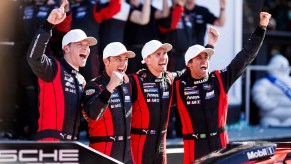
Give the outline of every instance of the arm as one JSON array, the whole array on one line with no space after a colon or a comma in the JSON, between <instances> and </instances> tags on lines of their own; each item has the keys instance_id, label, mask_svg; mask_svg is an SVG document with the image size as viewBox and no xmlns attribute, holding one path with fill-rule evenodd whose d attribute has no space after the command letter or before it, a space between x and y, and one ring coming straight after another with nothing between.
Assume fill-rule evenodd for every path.
<instances>
[{"instance_id":1,"label":"arm","mask_svg":"<svg viewBox=\"0 0 291 164\"><path fill-rule=\"evenodd\" d=\"M163 0L163 9L161 10L156 10L156 12L154 14L155 19L159 19L168 17L170 12L170 9L168 5L168 0Z\"/></svg>"},{"instance_id":2,"label":"arm","mask_svg":"<svg viewBox=\"0 0 291 164\"><path fill-rule=\"evenodd\" d=\"M27 52L27 56L26 57L30 66L32 70L37 76L43 80L48 82L53 80L57 71L57 69L55 61L47 57L44 53L48 42L51 36L52 30L52 28L56 25L60 23L66 18L66 14L64 11L64 6L68 3L64 0L62 4L59 8L52 10L50 14L47 19L46 23L40 28L34 37Z\"/></svg>"},{"instance_id":3,"label":"arm","mask_svg":"<svg viewBox=\"0 0 291 164\"><path fill-rule=\"evenodd\" d=\"M108 6L100 9L100 10L97 11L98 4L97 3L93 9L94 10L93 13L95 19L97 23L101 23L103 21L101 20L106 20L111 18L120 11L122 3L122 0L110 0Z\"/></svg>"},{"instance_id":4,"label":"arm","mask_svg":"<svg viewBox=\"0 0 291 164\"><path fill-rule=\"evenodd\" d=\"M150 5L151 0L145 0L143 6L142 10L141 12L137 10L132 11L132 12L129 19L131 22L142 25L146 25L149 22L150 18L150 9L151 11L150 7L151 3Z\"/></svg>"},{"instance_id":5,"label":"arm","mask_svg":"<svg viewBox=\"0 0 291 164\"><path fill-rule=\"evenodd\" d=\"M213 25L220 26L224 26L225 20L225 8L226 0L220 0L220 14L218 18L217 18L213 24Z\"/></svg>"},{"instance_id":6,"label":"arm","mask_svg":"<svg viewBox=\"0 0 291 164\"><path fill-rule=\"evenodd\" d=\"M207 45L210 45L214 47L216 43L217 42L220 35L218 31L214 28L210 26L207 30L208 36L208 41Z\"/></svg>"},{"instance_id":7,"label":"arm","mask_svg":"<svg viewBox=\"0 0 291 164\"><path fill-rule=\"evenodd\" d=\"M170 20L171 22L169 27L165 27L161 25L159 25L159 31L162 33L166 33L176 29L178 23L182 16L182 14L184 11L184 6L182 6L177 3L173 8L171 11L169 16L171 20ZM168 21L168 20L169 19L165 20Z\"/></svg>"},{"instance_id":8,"label":"arm","mask_svg":"<svg viewBox=\"0 0 291 164\"><path fill-rule=\"evenodd\" d=\"M226 81L225 84L225 88L227 92L231 86L241 75L245 70L248 65L254 60L258 53L263 42L265 36L266 30L266 28L269 22L271 15L267 13L261 11L260 16L260 25L259 25L243 47L243 48L235 57L231 62L226 68L225 70L221 71L222 78Z\"/></svg>"},{"instance_id":9,"label":"arm","mask_svg":"<svg viewBox=\"0 0 291 164\"><path fill-rule=\"evenodd\" d=\"M64 10L66 13L66 18L60 23L56 25L56 30L63 33L67 33L70 29L71 30L72 17L72 13L70 11L70 7L69 2L65 5Z\"/></svg>"},{"instance_id":10,"label":"arm","mask_svg":"<svg viewBox=\"0 0 291 164\"><path fill-rule=\"evenodd\" d=\"M85 88L85 90L83 94L83 103L85 111L88 117L94 120L99 120L103 115L105 113L108 106L110 102L109 101L110 98L112 93L113 93L115 88L121 84L123 80L124 74L123 75L117 72L113 72L109 83L103 89L98 83L94 82L90 82Z\"/></svg>"},{"instance_id":11,"label":"arm","mask_svg":"<svg viewBox=\"0 0 291 164\"><path fill-rule=\"evenodd\" d=\"M105 112L107 107L108 107L110 96L111 98L111 92L110 92L105 88L102 90L100 85L92 81L87 84L83 93L82 102L83 100L84 109L86 116L94 120L97 120L101 118Z\"/></svg>"}]
</instances>

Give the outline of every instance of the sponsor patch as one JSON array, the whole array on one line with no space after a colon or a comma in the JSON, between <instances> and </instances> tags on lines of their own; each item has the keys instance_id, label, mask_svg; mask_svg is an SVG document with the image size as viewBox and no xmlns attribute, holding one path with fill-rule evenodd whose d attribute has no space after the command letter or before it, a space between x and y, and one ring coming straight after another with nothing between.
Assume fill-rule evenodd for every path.
<instances>
[{"instance_id":1,"label":"sponsor patch","mask_svg":"<svg viewBox=\"0 0 291 164\"><path fill-rule=\"evenodd\" d=\"M120 103L120 99L110 99L110 103Z\"/></svg>"},{"instance_id":2,"label":"sponsor patch","mask_svg":"<svg viewBox=\"0 0 291 164\"><path fill-rule=\"evenodd\" d=\"M188 96L187 95L186 100L195 100L200 99L200 96L198 95L196 96Z\"/></svg>"},{"instance_id":3,"label":"sponsor patch","mask_svg":"<svg viewBox=\"0 0 291 164\"><path fill-rule=\"evenodd\" d=\"M214 97L214 90L210 92L207 92L205 98L206 99L210 99Z\"/></svg>"},{"instance_id":4,"label":"sponsor patch","mask_svg":"<svg viewBox=\"0 0 291 164\"><path fill-rule=\"evenodd\" d=\"M207 78L204 79L196 81L194 81L194 85L203 83L207 81L209 79Z\"/></svg>"},{"instance_id":5,"label":"sponsor patch","mask_svg":"<svg viewBox=\"0 0 291 164\"><path fill-rule=\"evenodd\" d=\"M156 86L156 83L143 83L143 88L151 88Z\"/></svg>"},{"instance_id":6,"label":"sponsor patch","mask_svg":"<svg viewBox=\"0 0 291 164\"><path fill-rule=\"evenodd\" d=\"M169 91L165 92L163 92L163 94L162 98L169 98Z\"/></svg>"},{"instance_id":7,"label":"sponsor patch","mask_svg":"<svg viewBox=\"0 0 291 164\"><path fill-rule=\"evenodd\" d=\"M124 94L127 94L128 93L128 89L125 87L122 88Z\"/></svg>"},{"instance_id":8,"label":"sponsor patch","mask_svg":"<svg viewBox=\"0 0 291 164\"><path fill-rule=\"evenodd\" d=\"M154 99L149 98L148 100L147 98L147 102L160 102L159 99L156 99L152 98Z\"/></svg>"},{"instance_id":9,"label":"sponsor patch","mask_svg":"<svg viewBox=\"0 0 291 164\"><path fill-rule=\"evenodd\" d=\"M85 93L87 96L89 95L93 95L91 94L95 93L95 89L88 89L90 90L86 90Z\"/></svg>"},{"instance_id":10,"label":"sponsor patch","mask_svg":"<svg viewBox=\"0 0 291 164\"><path fill-rule=\"evenodd\" d=\"M150 98L158 98L159 96L159 94L151 93L147 93L147 96L145 97Z\"/></svg>"},{"instance_id":11,"label":"sponsor patch","mask_svg":"<svg viewBox=\"0 0 291 164\"><path fill-rule=\"evenodd\" d=\"M156 92L157 94L158 90L157 88L156 88L144 88L144 92Z\"/></svg>"},{"instance_id":12,"label":"sponsor patch","mask_svg":"<svg viewBox=\"0 0 291 164\"><path fill-rule=\"evenodd\" d=\"M212 90L213 86L212 88L212 84L203 84L203 89L208 91Z\"/></svg>"},{"instance_id":13,"label":"sponsor patch","mask_svg":"<svg viewBox=\"0 0 291 164\"><path fill-rule=\"evenodd\" d=\"M201 102L201 100L192 100L194 101L189 101L185 102L188 104L186 105L191 105L200 104Z\"/></svg>"},{"instance_id":14,"label":"sponsor patch","mask_svg":"<svg viewBox=\"0 0 291 164\"><path fill-rule=\"evenodd\" d=\"M184 91L191 91L196 89L198 87L194 86L192 87L186 87L185 86Z\"/></svg>"},{"instance_id":15,"label":"sponsor patch","mask_svg":"<svg viewBox=\"0 0 291 164\"><path fill-rule=\"evenodd\" d=\"M75 94L76 94L76 90L74 89L69 88L65 87L65 91L68 92Z\"/></svg>"},{"instance_id":16,"label":"sponsor patch","mask_svg":"<svg viewBox=\"0 0 291 164\"><path fill-rule=\"evenodd\" d=\"M130 102L130 96L125 96L125 100L123 101L127 102Z\"/></svg>"},{"instance_id":17,"label":"sponsor patch","mask_svg":"<svg viewBox=\"0 0 291 164\"><path fill-rule=\"evenodd\" d=\"M116 108L117 108L121 107L121 103L117 103L119 104L114 104L110 105L111 109Z\"/></svg>"},{"instance_id":18,"label":"sponsor patch","mask_svg":"<svg viewBox=\"0 0 291 164\"><path fill-rule=\"evenodd\" d=\"M110 98L114 98L119 97L118 94L119 93L113 93Z\"/></svg>"},{"instance_id":19,"label":"sponsor patch","mask_svg":"<svg viewBox=\"0 0 291 164\"><path fill-rule=\"evenodd\" d=\"M190 95L199 94L199 90L194 90L190 91L184 91L184 95Z\"/></svg>"}]
</instances>

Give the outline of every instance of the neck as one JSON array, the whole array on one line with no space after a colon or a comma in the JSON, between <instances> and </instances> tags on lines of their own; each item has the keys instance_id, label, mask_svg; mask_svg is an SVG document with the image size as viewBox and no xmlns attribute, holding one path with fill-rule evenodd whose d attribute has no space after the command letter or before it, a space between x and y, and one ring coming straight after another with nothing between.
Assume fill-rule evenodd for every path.
<instances>
[{"instance_id":1,"label":"neck","mask_svg":"<svg viewBox=\"0 0 291 164\"><path fill-rule=\"evenodd\" d=\"M203 78L202 76L198 76L192 72L191 73L191 77L194 79L199 80L204 79L208 77L208 74L206 74Z\"/></svg>"},{"instance_id":2,"label":"neck","mask_svg":"<svg viewBox=\"0 0 291 164\"><path fill-rule=\"evenodd\" d=\"M160 72L156 71L150 67L148 67L149 71L156 77L162 77L163 73L164 72Z\"/></svg>"},{"instance_id":3,"label":"neck","mask_svg":"<svg viewBox=\"0 0 291 164\"><path fill-rule=\"evenodd\" d=\"M65 54L64 58L71 67L78 71L79 71L79 67L74 66L70 60L66 57L66 56Z\"/></svg>"},{"instance_id":4,"label":"neck","mask_svg":"<svg viewBox=\"0 0 291 164\"><path fill-rule=\"evenodd\" d=\"M195 2L186 2L188 3L184 6L189 10L191 10L195 8Z\"/></svg>"}]
</instances>

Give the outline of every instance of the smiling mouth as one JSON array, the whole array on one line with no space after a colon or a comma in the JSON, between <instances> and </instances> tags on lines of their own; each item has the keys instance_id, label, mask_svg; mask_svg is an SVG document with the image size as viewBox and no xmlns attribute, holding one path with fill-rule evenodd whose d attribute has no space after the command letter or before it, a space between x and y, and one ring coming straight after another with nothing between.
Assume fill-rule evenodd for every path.
<instances>
[{"instance_id":1,"label":"smiling mouth","mask_svg":"<svg viewBox=\"0 0 291 164\"><path fill-rule=\"evenodd\" d=\"M87 57L87 55L83 54L78 55L83 59L86 59Z\"/></svg>"},{"instance_id":2,"label":"smiling mouth","mask_svg":"<svg viewBox=\"0 0 291 164\"><path fill-rule=\"evenodd\" d=\"M160 66L166 66L166 63L162 63L160 64L158 65Z\"/></svg>"},{"instance_id":3,"label":"smiling mouth","mask_svg":"<svg viewBox=\"0 0 291 164\"><path fill-rule=\"evenodd\" d=\"M199 68L203 71L206 71L207 70L207 66L202 66Z\"/></svg>"},{"instance_id":4,"label":"smiling mouth","mask_svg":"<svg viewBox=\"0 0 291 164\"><path fill-rule=\"evenodd\" d=\"M125 69L118 68L117 71L121 73L123 73Z\"/></svg>"}]
</instances>

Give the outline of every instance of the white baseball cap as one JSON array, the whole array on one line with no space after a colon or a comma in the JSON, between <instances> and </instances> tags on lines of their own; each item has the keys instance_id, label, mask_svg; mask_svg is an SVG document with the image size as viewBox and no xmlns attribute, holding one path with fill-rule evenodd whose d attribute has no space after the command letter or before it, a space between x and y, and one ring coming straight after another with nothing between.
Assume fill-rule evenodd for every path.
<instances>
[{"instance_id":1,"label":"white baseball cap","mask_svg":"<svg viewBox=\"0 0 291 164\"><path fill-rule=\"evenodd\" d=\"M74 30L70 30L67 34L65 34L62 40L62 49L64 49L64 46L69 44L69 43L82 41L83 40L87 40L89 44L89 46L92 46L97 44L97 42L96 38L92 37L87 37L87 36L84 31L83 31L80 29L72 29Z\"/></svg>"},{"instance_id":2,"label":"white baseball cap","mask_svg":"<svg viewBox=\"0 0 291 164\"><path fill-rule=\"evenodd\" d=\"M128 58L132 58L135 57L135 53L131 51L127 51L126 47L121 43L119 42L113 42L111 43L110 43L104 48L103 53L103 59L107 58L111 56L116 56L126 53Z\"/></svg>"},{"instance_id":3,"label":"white baseball cap","mask_svg":"<svg viewBox=\"0 0 291 164\"><path fill-rule=\"evenodd\" d=\"M185 54L185 64L187 65L189 61L193 58L197 56L202 52L206 52L209 56L210 57L214 54L214 50L210 48L206 48L200 45L196 44L197 45L194 45L188 48L188 49Z\"/></svg>"},{"instance_id":4,"label":"white baseball cap","mask_svg":"<svg viewBox=\"0 0 291 164\"><path fill-rule=\"evenodd\" d=\"M142 51L142 56L143 60L140 62L143 64L145 63L144 59L148 57L150 55L156 51L160 48L162 48L166 50L166 52L170 51L172 49L172 45L168 43L166 43L162 44L160 41L156 40L152 40L148 42L143 46Z\"/></svg>"}]
</instances>

